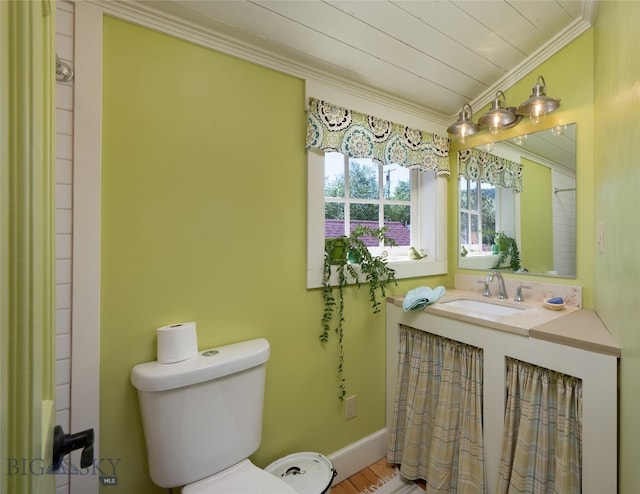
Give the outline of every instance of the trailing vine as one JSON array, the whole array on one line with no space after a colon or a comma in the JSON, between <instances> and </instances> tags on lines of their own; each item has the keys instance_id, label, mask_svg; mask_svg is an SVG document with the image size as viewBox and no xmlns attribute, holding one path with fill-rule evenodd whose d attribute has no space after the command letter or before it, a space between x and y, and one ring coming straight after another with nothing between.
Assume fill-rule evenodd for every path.
<instances>
[{"instance_id":1,"label":"trailing vine","mask_svg":"<svg viewBox=\"0 0 640 494\"><path fill-rule=\"evenodd\" d=\"M343 236L333 239L327 239L325 243L323 281L322 290L324 302L322 321L322 332L320 336L321 342L326 343L332 330L332 323L336 323L333 329L337 336L338 354L338 366L337 370L339 385L339 398L342 402L346 395L346 381L344 375L344 287L351 283L355 284L358 289L361 284L361 277L369 284L368 289L369 299L373 314L380 312L381 303L380 298L384 299L386 295L386 288L389 283L396 284L395 271L386 264L386 254L373 256L362 237L370 237L376 238L384 245L395 245L394 240L386 237L386 228L375 229L359 226L354 229L350 236ZM337 272L337 284L332 284L332 273ZM337 296L333 293L337 289Z\"/></svg>"}]
</instances>

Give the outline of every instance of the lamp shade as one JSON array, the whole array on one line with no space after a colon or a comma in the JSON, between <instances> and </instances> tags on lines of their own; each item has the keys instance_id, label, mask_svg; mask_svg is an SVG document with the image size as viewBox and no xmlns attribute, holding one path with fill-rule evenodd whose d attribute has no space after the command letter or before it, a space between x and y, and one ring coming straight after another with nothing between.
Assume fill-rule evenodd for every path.
<instances>
[{"instance_id":1,"label":"lamp shade","mask_svg":"<svg viewBox=\"0 0 640 494\"><path fill-rule=\"evenodd\" d=\"M560 99L556 99L546 96L546 82L542 76L538 76L536 84L532 89L532 95L517 108L517 113L524 116L529 116L534 123L545 117L545 115L558 109L560 105Z\"/></svg>"},{"instance_id":2,"label":"lamp shade","mask_svg":"<svg viewBox=\"0 0 640 494\"><path fill-rule=\"evenodd\" d=\"M509 127L516 122L517 116L512 108L504 108L503 105L505 97L503 91L498 91L495 98L492 103L490 110L480 117L478 123L482 126L490 127L488 128L493 135L501 129Z\"/></svg>"},{"instance_id":3,"label":"lamp shade","mask_svg":"<svg viewBox=\"0 0 640 494\"><path fill-rule=\"evenodd\" d=\"M447 128L447 133L457 138L460 142L464 142L465 138L478 132L480 127L472 121L472 110L469 104L465 104L461 112L459 112L459 117L457 121Z\"/></svg>"}]
</instances>

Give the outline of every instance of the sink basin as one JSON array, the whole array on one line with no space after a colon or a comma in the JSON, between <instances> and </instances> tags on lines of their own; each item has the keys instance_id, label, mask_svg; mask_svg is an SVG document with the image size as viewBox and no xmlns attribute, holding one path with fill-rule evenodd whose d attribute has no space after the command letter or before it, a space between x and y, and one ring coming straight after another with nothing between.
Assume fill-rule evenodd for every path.
<instances>
[{"instance_id":1,"label":"sink basin","mask_svg":"<svg viewBox=\"0 0 640 494\"><path fill-rule=\"evenodd\" d=\"M509 306L499 305L495 303L469 299L455 299L450 301L441 303L442 306L454 307L467 310L471 313L498 316L506 316L520 313L524 308L513 307Z\"/></svg>"}]
</instances>

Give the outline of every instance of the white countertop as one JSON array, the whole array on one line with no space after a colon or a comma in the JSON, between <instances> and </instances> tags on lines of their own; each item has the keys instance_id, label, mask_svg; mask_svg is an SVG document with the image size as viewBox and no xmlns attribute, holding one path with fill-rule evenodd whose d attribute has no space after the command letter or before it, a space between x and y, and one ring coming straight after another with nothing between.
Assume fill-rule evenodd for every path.
<instances>
[{"instance_id":1,"label":"white countertop","mask_svg":"<svg viewBox=\"0 0 640 494\"><path fill-rule=\"evenodd\" d=\"M620 348L594 312L567 303L562 310L552 310L545 308L542 300L525 299L522 303L509 300L500 300L496 297L484 297L476 292L450 288L443 297L435 303L422 309L424 312L459 320L507 332L544 340L609 355L620 356ZM460 299L475 300L480 302L521 309L516 313L503 315L478 312L447 304L447 302ZM387 300L402 307L404 297L391 297Z\"/></svg>"},{"instance_id":2,"label":"white countertop","mask_svg":"<svg viewBox=\"0 0 640 494\"><path fill-rule=\"evenodd\" d=\"M553 320L530 330L529 336L535 338L576 347L595 352L620 357L621 349L595 312L588 309L581 309L567 315L567 317L559 320Z\"/></svg>"}]
</instances>

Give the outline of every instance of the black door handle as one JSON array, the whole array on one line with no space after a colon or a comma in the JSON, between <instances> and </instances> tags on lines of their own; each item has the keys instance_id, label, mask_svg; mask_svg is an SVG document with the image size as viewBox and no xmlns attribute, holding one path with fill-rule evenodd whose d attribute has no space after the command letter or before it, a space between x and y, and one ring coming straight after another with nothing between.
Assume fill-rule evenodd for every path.
<instances>
[{"instance_id":1,"label":"black door handle","mask_svg":"<svg viewBox=\"0 0 640 494\"><path fill-rule=\"evenodd\" d=\"M59 469L61 465L63 457L75 450L82 448L81 459L81 468L87 468L93 464L93 454L94 430L90 429L74 434L65 434L62 427L58 425L54 427L53 452L53 462L52 467L54 471Z\"/></svg>"}]
</instances>

